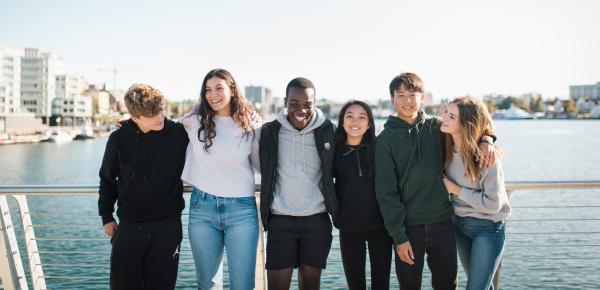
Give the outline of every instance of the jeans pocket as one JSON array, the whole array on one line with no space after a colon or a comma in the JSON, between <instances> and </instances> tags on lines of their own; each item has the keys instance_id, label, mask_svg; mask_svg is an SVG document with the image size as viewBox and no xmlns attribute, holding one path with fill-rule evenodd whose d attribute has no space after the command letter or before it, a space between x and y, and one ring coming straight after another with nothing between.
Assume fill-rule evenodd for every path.
<instances>
[{"instance_id":1,"label":"jeans pocket","mask_svg":"<svg viewBox=\"0 0 600 290\"><path fill-rule=\"evenodd\" d=\"M494 230L495 228L496 233L498 233L502 231L504 231L505 221L498 221L500 222L496 222L493 224Z\"/></svg>"},{"instance_id":2,"label":"jeans pocket","mask_svg":"<svg viewBox=\"0 0 600 290\"><path fill-rule=\"evenodd\" d=\"M199 206L201 201L201 197L200 195L201 191L195 188L192 191L192 193L190 199L190 207L193 208L197 207Z\"/></svg>"}]
</instances>

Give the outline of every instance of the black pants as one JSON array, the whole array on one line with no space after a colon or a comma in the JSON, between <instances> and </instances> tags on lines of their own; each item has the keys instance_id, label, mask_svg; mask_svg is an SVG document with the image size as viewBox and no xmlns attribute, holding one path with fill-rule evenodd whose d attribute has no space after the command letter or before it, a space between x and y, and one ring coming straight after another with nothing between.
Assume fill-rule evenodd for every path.
<instances>
[{"instance_id":1,"label":"black pants","mask_svg":"<svg viewBox=\"0 0 600 290\"><path fill-rule=\"evenodd\" d=\"M432 275L432 286L434 290L457 289L457 254L456 243L453 230L452 220L450 218L441 222L432 224L409 226L406 227L406 232L413 250L415 260L415 264L411 266L401 261L396 253L395 255L396 273L401 289L406 290L416 290L421 288L425 254L427 254L427 263Z\"/></svg>"},{"instance_id":2,"label":"black pants","mask_svg":"<svg viewBox=\"0 0 600 290\"><path fill-rule=\"evenodd\" d=\"M140 223L120 222L117 233L111 238L112 243L110 281L110 288L116 290L159 289L174 289L176 281L178 268L180 245L182 238L182 226L180 217L161 221Z\"/></svg>"},{"instance_id":3,"label":"black pants","mask_svg":"<svg viewBox=\"0 0 600 290\"><path fill-rule=\"evenodd\" d=\"M368 247L371 270L371 289L376 290L385 290L389 289L389 283L393 243L386 230L383 228L377 230L356 232L344 231L340 231L340 248L346 279L350 290L363 290L367 289L365 272L366 258L366 252Z\"/></svg>"}]
</instances>

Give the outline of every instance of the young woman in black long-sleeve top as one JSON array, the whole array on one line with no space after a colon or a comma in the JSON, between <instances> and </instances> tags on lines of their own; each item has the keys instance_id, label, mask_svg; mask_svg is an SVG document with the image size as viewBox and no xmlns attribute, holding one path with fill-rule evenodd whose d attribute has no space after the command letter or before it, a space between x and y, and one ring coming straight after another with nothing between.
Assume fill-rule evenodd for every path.
<instances>
[{"instance_id":1,"label":"young woman in black long-sleeve top","mask_svg":"<svg viewBox=\"0 0 600 290\"><path fill-rule=\"evenodd\" d=\"M374 178L375 127L372 113L370 108L366 103L354 100L345 104L340 112L338 124L335 134L336 150L333 168L335 181L335 187L340 206L340 211L334 223L340 233L340 248L345 274L349 289L367 289L365 273L366 251L368 247L371 267L371 289L389 289L389 280L392 252L392 241L385 228L375 195Z\"/></svg>"}]
</instances>

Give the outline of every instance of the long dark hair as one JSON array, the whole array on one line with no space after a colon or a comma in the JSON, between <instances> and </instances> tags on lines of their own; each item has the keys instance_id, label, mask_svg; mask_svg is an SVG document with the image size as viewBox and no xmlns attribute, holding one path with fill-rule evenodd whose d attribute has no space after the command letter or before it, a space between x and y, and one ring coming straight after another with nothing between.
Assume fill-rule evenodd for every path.
<instances>
[{"instance_id":1,"label":"long dark hair","mask_svg":"<svg viewBox=\"0 0 600 290\"><path fill-rule=\"evenodd\" d=\"M245 99L232 75L226 69L217 68L208 72L203 81L200 94L200 100L196 109L197 117L200 122L200 127L198 130L198 137L199 141L204 143L204 149L207 153L212 144L212 139L216 137L215 124L213 120L215 112L209 105L206 99L206 84L209 79L216 77L225 81L231 90L232 95L230 100L231 116L234 120L243 130L243 137L254 136L253 125L253 120L256 114L245 106ZM201 131L205 131L204 135Z\"/></svg>"},{"instance_id":2,"label":"long dark hair","mask_svg":"<svg viewBox=\"0 0 600 290\"><path fill-rule=\"evenodd\" d=\"M366 163L366 176L372 176L374 172L375 148L375 125L372 111L369 105L364 102L357 100L351 100L343 105L338 118L338 125L335 132L334 138L336 145L336 149L346 148L347 134L343 128L344 122L344 116L349 107L353 105L360 105L367 112L369 127L363 136L361 140L360 146L365 146L367 154Z\"/></svg>"}]
</instances>

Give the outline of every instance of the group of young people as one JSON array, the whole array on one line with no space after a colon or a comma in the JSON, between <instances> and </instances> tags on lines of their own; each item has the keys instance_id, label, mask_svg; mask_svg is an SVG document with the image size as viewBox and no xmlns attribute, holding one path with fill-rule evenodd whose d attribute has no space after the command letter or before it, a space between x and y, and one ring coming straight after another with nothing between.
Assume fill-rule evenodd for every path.
<instances>
[{"instance_id":1,"label":"group of young people","mask_svg":"<svg viewBox=\"0 0 600 290\"><path fill-rule=\"evenodd\" d=\"M362 101L351 101L342 106L337 127L316 107L316 88L307 78L295 78L288 83L285 93L285 106L273 121L262 124L260 117L248 107L233 76L225 69L214 69L204 77L198 105L175 122L164 117L164 97L160 91L147 85L132 85L124 97L131 116L108 139L100 173L99 210L106 234L112 238L110 289L174 289L176 281L182 232L181 214L184 208L183 182L193 186L189 209L189 238L195 265L198 289L223 289L223 254L226 253L230 289L253 289L260 218L267 235L266 256L267 281L269 289L290 289L294 268L298 269L299 289L319 289L321 272L325 268L332 241L332 226L338 227L342 260L349 289L367 289L365 273L367 248L369 252L372 289L389 289L391 261L394 255L396 273L401 289L420 289L425 256L431 272L433 289L457 289L457 253L468 276L467 289L489 289L504 248L504 223L510 212L498 149L492 144L495 138L491 118L482 102L468 96L450 101L440 120L423 112L424 84L416 74L406 73L394 77L388 89L397 113L389 117L381 134L376 137L374 119L370 107ZM254 172L261 173L260 210L256 206ZM118 226L113 216L115 202L119 219Z\"/></svg>"}]
</instances>

